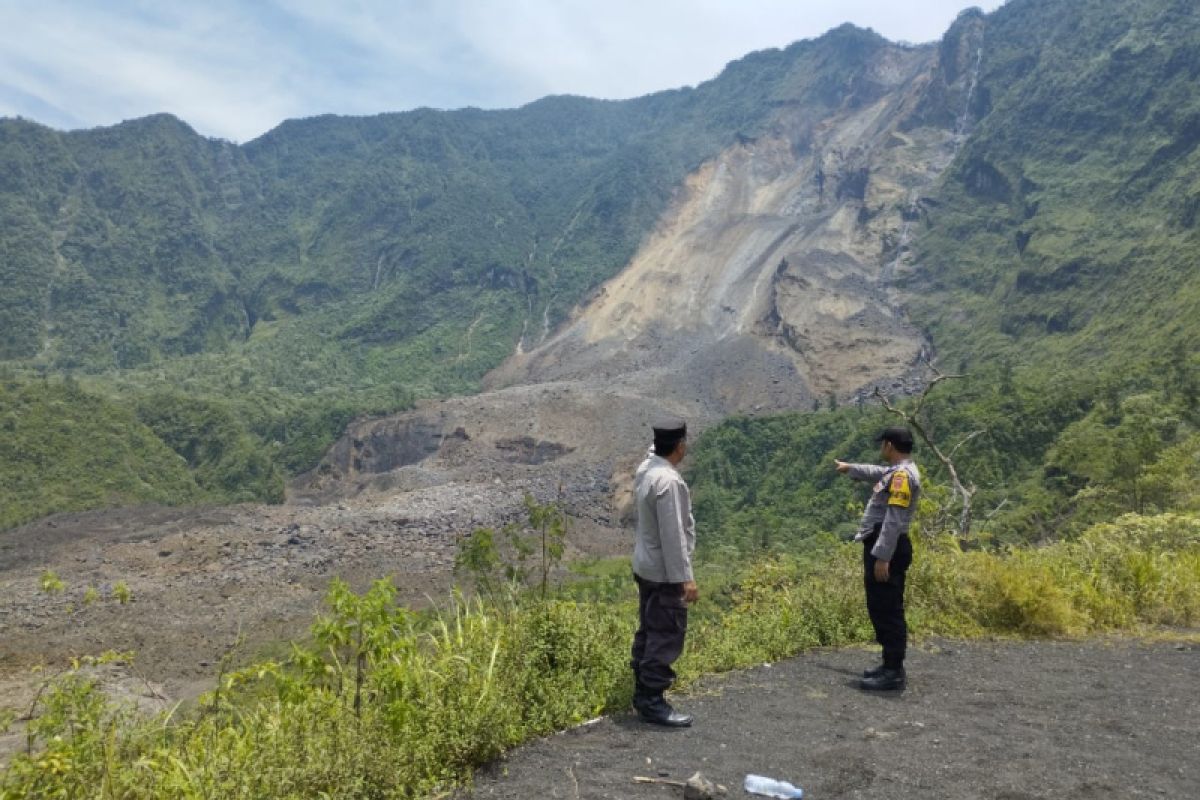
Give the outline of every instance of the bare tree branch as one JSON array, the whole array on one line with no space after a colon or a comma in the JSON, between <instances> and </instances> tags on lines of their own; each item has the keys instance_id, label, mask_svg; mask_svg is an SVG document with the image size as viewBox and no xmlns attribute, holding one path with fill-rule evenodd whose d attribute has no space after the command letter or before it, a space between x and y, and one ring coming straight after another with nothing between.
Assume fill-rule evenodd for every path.
<instances>
[{"instance_id":1,"label":"bare tree branch","mask_svg":"<svg viewBox=\"0 0 1200 800\"><path fill-rule=\"evenodd\" d=\"M925 358L926 363L935 375L934 380L927 384L916 402L912 414L893 406L878 386L874 388L874 396L878 398L886 410L902 419L916 433L942 464L949 474L956 495L962 504L962 511L959 518L958 527L959 535L964 537L969 535L971 522L971 499L978 488L973 484L967 485L961 480L951 456L960 446L984 431L979 431L971 434L955 446L949 455L942 452L917 416L930 392L937 384L943 381L965 377L960 375L944 375Z\"/></svg>"},{"instance_id":2,"label":"bare tree branch","mask_svg":"<svg viewBox=\"0 0 1200 800\"><path fill-rule=\"evenodd\" d=\"M954 374L950 375L944 374L932 363L927 354L923 353L921 359L928 369L934 374L934 380L928 383L917 400L913 412L912 416L915 417L920 413L927 397L933 388L939 383L943 381L964 378L965 375ZM876 387L876 395L881 397L878 387Z\"/></svg>"},{"instance_id":3,"label":"bare tree branch","mask_svg":"<svg viewBox=\"0 0 1200 800\"><path fill-rule=\"evenodd\" d=\"M1006 497L993 509L988 513L984 519L987 521L997 514L1008 503L1009 499Z\"/></svg>"},{"instance_id":4,"label":"bare tree branch","mask_svg":"<svg viewBox=\"0 0 1200 800\"><path fill-rule=\"evenodd\" d=\"M980 435L986 433L986 429L980 429L969 434L962 439L952 448L948 454L948 457L952 458L958 449Z\"/></svg>"}]
</instances>

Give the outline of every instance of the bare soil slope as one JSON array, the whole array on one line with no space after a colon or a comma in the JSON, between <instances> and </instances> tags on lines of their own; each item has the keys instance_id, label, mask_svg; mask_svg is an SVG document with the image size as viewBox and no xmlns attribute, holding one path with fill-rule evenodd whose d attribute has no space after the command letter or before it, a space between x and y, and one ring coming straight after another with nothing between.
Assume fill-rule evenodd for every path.
<instances>
[{"instance_id":1,"label":"bare soil slope","mask_svg":"<svg viewBox=\"0 0 1200 800\"><path fill-rule=\"evenodd\" d=\"M865 90L848 92L843 106L824 116L783 102L770 136L741 141L690 175L668 212L625 270L597 290L562 329L533 342L522 339L512 357L487 378L488 392L425 406L405 415L354 425L317 471L297 486L316 501L381 489L409 479L417 467L431 480L469 481L477 470L504 472L505 463L552 464L571 497L593 490L595 474L607 475L619 520L626 477L647 443L649 422L666 415L685 417L694 432L728 415L808 408L832 395L846 399L881 384L900 393L920 384L924 338L906 320L890 280L906 263L909 224L922 213L923 197L956 154L965 122L929 126L922 115L934 86L942 97L965 98L973 75L960 69L951 92L933 50L897 47L880 50ZM957 59L978 45L979 29L965 25L957 45L938 52ZM578 468L589 485L570 485L569 472Z\"/></svg>"}]
</instances>

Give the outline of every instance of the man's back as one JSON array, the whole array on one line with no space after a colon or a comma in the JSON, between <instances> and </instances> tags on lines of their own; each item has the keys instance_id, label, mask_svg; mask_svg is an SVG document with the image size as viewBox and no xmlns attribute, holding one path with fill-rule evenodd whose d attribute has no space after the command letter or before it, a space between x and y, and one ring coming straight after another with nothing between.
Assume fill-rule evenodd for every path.
<instances>
[{"instance_id":1,"label":"man's back","mask_svg":"<svg viewBox=\"0 0 1200 800\"><path fill-rule=\"evenodd\" d=\"M633 565L634 573L645 579L665 583L681 583L692 580L691 555L694 549L694 520L691 513L690 492L677 470L665 459L651 453L639 466L635 474L634 484L637 513L637 529Z\"/></svg>"}]
</instances>

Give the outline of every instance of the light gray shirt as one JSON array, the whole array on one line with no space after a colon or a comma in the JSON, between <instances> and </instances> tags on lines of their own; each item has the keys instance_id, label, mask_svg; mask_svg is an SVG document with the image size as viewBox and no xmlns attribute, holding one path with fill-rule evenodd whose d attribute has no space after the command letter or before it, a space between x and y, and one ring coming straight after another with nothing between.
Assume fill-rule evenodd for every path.
<instances>
[{"instance_id":1,"label":"light gray shirt","mask_svg":"<svg viewBox=\"0 0 1200 800\"><path fill-rule=\"evenodd\" d=\"M871 536L878 527L879 535L871 550L872 556L883 561L890 561L900 536L907 534L916 509L920 491L920 473L914 462L908 459L887 467L865 464L851 464L847 474L850 478L861 481L876 481L871 495L854 540L860 541Z\"/></svg>"},{"instance_id":2,"label":"light gray shirt","mask_svg":"<svg viewBox=\"0 0 1200 800\"><path fill-rule=\"evenodd\" d=\"M643 579L661 583L681 583L693 580L691 559L695 543L695 524L691 509L690 492L681 475L669 461L654 454L651 450L635 472L634 485L637 513L637 527L633 563L633 571Z\"/></svg>"}]
</instances>

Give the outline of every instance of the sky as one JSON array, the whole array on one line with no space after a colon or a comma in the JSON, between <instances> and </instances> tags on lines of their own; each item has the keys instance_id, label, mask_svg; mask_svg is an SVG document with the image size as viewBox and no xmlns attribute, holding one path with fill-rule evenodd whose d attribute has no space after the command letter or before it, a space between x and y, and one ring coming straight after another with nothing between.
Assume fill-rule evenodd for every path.
<instances>
[{"instance_id":1,"label":"sky","mask_svg":"<svg viewBox=\"0 0 1200 800\"><path fill-rule=\"evenodd\" d=\"M1000 0L635 0L45 0L0 0L0 116L21 116L60 129L90 128L159 112L173 113L204 135L245 143L288 119L328 113L364 115L420 108L513 108L553 93L619 99L700 83L716 76L725 64L748 53L814 37L845 22L873 29L891 40L916 43L938 40L961 10L974 5L991 12Z\"/></svg>"}]
</instances>

